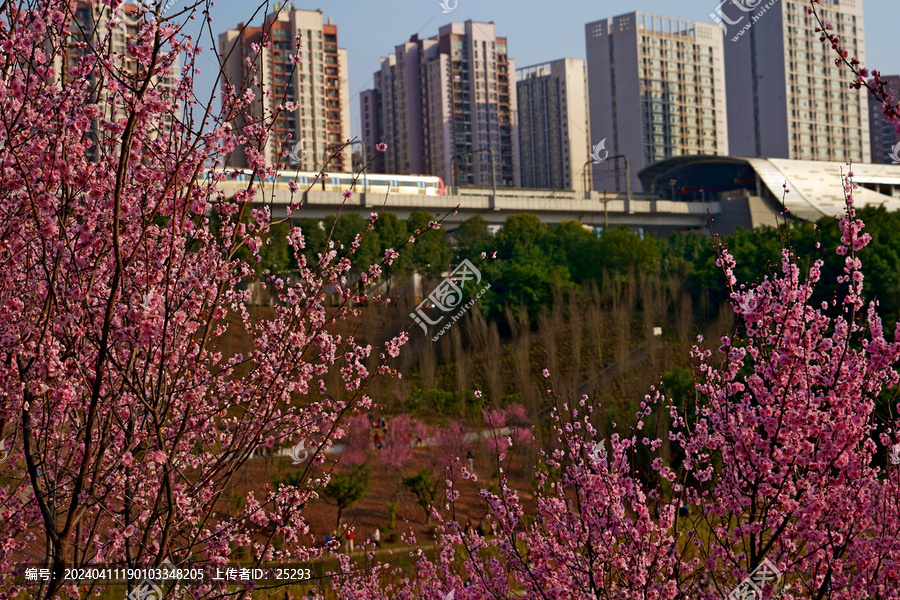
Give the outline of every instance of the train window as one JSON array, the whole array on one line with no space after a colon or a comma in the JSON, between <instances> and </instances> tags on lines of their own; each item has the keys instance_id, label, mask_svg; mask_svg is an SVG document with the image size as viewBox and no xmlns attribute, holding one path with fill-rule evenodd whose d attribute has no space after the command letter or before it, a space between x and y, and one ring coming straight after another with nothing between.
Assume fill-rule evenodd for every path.
<instances>
[{"instance_id":1,"label":"train window","mask_svg":"<svg viewBox=\"0 0 900 600\"><path fill-rule=\"evenodd\" d=\"M392 187L399 187L398 181L396 180L390 180L389 185Z\"/></svg>"}]
</instances>

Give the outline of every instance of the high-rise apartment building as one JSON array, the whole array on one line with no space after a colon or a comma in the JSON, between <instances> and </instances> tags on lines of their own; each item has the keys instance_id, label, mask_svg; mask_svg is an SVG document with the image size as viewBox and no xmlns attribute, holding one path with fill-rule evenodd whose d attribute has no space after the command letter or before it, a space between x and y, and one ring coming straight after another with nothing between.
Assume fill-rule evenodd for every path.
<instances>
[{"instance_id":1,"label":"high-rise apartment building","mask_svg":"<svg viewBox=\"0 0 900 600\"><path fill-rule=\"evenodd\" d=\"M68 77L69 70L75 67L85 55L91 53L90 46L102 47L104 51L124 57L128 56L127 47L139 34L140 11L138 7L123 5L117 14L108 6L96 0L82 0L76 4L71 28L72 32L65 55L69 65L60 74L63 78ZM135 59L129 60L125 59L123 64L116 65L126 71L136 71L138 63ZM60 59L57 66L61 66Z\"/></svg>"},{"instance_id":2,"label":"high-rise apartment building","mask_svg":"<svg viewBox=\"0 0 900 600\"><path fill-rule=\"evenodd\" d=\"M637 174L642 167L667 158L684 155L723 155L729 152L722 31L716 24L689 21L637 12L627 14L586 24L586 38L592 147L604 141L598 157L628 156L633 189L641 190ZM624 178L620 161L613 164L593 166L594 190L624 189Z\"/></svg>"},{"instance_id":3,"label":"high-rise apartment building","mask_svg":"<svg viewBox=\"0 0 900 600\"><path fill-rule=\"evenodd\" d=\"M497 37L493 23L468 22L443 25L435 37L421 40L416 34L406 43L396 46L393 55L382 59L368 106L380 105L380 111L374 111L361 104L362 131L379 131L388 144L384 167L388 173L409 174L430 174L442 177L448 185L519 186L520 180L515 84L510 79L515 71L515 62L508 57L506 38ZM381 124L366 122L377 118ZM372 142L366 139L367 148Z\"/></svg>"},{"instance_id":4,"label":"high-rise apartment building","mask_svg":"<svg viewBox=\"0 0 900 600\"><path fill-rule=\"evenodd\" d=\"M895 129L897 125L886 120L883 111L882 104L869 93L868 98L869 128L870 136L871 163L894 164L900 163L900 147L894 151L895 146L900 142L900 134ZM894 92L895 102L900 96L900 75L892 75L886 76L882 75L882 79L886 81L889 88Z\"/></svg>"},{"instance_id":5,"label":"high-rise apartment building","mask_svg":"<svg viewBox=\"0 0 900 600\"><path fill-rule=\"evenodd\" d=\"M245 27L243 23L219 36L224 86L230 84L240 88L246 80L257 96L251 114L255 117L271 113L277 105L290 101L297 102L299 106L295 112L281 115L276 121L263 152L267 161L285 163L288 159L279 156L286 146L289 150L302 139L302 153L298 147L297 157L302 157L300 164L289 164L290 168L311 171L319 170L336 147L350 137L349 91L347 51L338 47L338 29L329 17L324 23L321 10L302 10L284 6L267 16L261 27ZM350 152L345 150L344 159L336 158L329 163L329 171L349 171L351 167ZM301 36L301 61L295 68L289 57L297 52L294 39L297 35ZM246 162L242 152L235 151L228 166L245 167ZM247 64L248 59L259 71L258 85L253 85ZM262 43L264 33L273 41L268 49ZM263 89L271 89L273 94L266 96ZM260 48L256 53L254 43Z\"/></svg>"},{"instance_id":6,"label":"high-rise apartment building","mask_svg":"<svg viewBox=\"0 0 900 600\"><path fill-rule=\"evenodd\" d=\"M517 69L516 88L518 111L521 176L522 187L529 188L572 189L583 191L590 188L589 173L586 168L590 152L590 123L588 105L586 60L565 58L547 63Z\"/></svg>"},{"instance_id":7,"label":"high-rise apartment building","mask_svg":"<svg viewBox=\"0 0 900 600\"><path fill-rule=\"evenodd\" d=\"M726 80L728 100L729 146L732 154L740 156L813 160L871 162L867 91L850 89L846 83L846 72L833 64L835 56L830 44L822 44L814 30L817 23L807 12L807 0L780 0L770 7L747 12L729 2L721 7L722 17L728 25L725 38ZM833 33L840 36L842 46L865 65L865 47L862 0L828 0L817 7L820 17L834 25Z\"/></svg>"},{"instance_id":8,"label":"high-rise apartment building","mask_svg":"<svg viewBox=\"0 0 900 600\"><path fill-rule=\"evenodd\" d=\"M377 152L376 145L383 141L385 137L381 128L382 122L382 114L381 99L376 90L380 85L380 73L375 73L375 80L376 89L366 90L360 93L361 127L361 140L364 144L366 161L372 161L369 170L374 173L385 173L385 154Z\"/></svg>"},{"instance_id":9,"label":"high-rise apartment building","mask_svg":"<svg viewBox=\"0 0 900 600\"><path fill-rule=\"evenodd\" d=\"M139 32L139 24L143 18L140 6L123 4L116 11L98 0L80 0L74 7L73 20L64 52L59 53L54 60L55 77L61 82L68 81L71 71L89 54L104 57L113 57L113 67L119 73L139 76L143 71L139 60L128 52L128 46L134 42ZM111 101L107 86L95 86L91 96L107 120L115 121L125 116L125 109ZM180 74L180 64L177 59L171 63L168 74L155 76L149 82L155 87L171 89ZM161 115L161 130L169 130L177 113L177 108L172 114ZM98 156L99 148L96 144L92 150L94 158ZM95 134L92 130L88 135L93 139Z\"/></svg>"}]
</instances>

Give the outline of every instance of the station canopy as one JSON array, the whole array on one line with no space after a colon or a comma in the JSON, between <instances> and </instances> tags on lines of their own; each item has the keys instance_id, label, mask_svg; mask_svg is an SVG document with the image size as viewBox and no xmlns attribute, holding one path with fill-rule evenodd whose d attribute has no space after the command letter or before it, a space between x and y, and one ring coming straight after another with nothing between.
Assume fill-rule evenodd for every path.
<instances>
[{"instance_id":1,"label":"station canopy","mask_svg":"<svg viewBox=\"0 0 900 600\"><path fill-rule=\"evenodd\" d=\"M841 176L852 170L855 182L860 186L854 193L854 206L883 205L889 211L900 210L900 165L838 162L702 155L675 157L655 163L641 170L638 174L645 192L680 200L723 200L738 197L742 194L765 198L774 208L779 208L783 197L789 213L798 218L814 221L824 216L836 216L842 214L844 203ZM790 191L783 195L785 183Z\"/></svg>"}]
</instances>

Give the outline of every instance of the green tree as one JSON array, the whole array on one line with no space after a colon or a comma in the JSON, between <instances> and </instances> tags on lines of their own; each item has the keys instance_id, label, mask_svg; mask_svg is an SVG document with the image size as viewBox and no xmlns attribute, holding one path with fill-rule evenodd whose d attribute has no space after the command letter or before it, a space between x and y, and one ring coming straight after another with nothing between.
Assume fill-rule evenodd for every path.
<instances>
[{"instance_id":1,"label":"green tree","mask_svg":"<svg viewBox=\"0 0 900 600\"><path fill-rule=\"evenodd\" d=\"M484 298L484 303L490 314L496 318L503 314L505 305L516 311L523 305L529 314L536 317L541 308L552 301L554 289L571 286L571 279L564 252L557 245L547 226L536 215L521 214L508 217L503 227L496 236L497 248L497 260L485 262L483 271L492 288Z\"/></svg>"},{"instance_id":2,"label":"green tree","mask_svg":"<svg viewBox=\"0 0 900 600\"><path fill-rule=\"evenodd\" d=\"M430 512L438 493L438 483L433 477L431 473L428 469L422 469L419 473L413 476L405 477L401 480L401 484L414 495L419 505L424 509L426 517L425 520L427 526L430 522Z\"/></svg>"},{"instance_id":3,"label":"green tree","mask_svg":"<svg viewBox=\"0 0 900 600\"><path fill-rule=\"evenodd\" d=\"M322 498L327 502L337 507L337 528L340 528L343 511L362 499L368 490L370 484L369 477L370 471L362 465L358 465L349 471L345 472L333 472L329 483L322 492Z\"/></svg>"},{"instance_id":4,"label":"green tree","mask_svg":"<svg viewBox=\"0 0 900 600\"><path fill-rule=\"evenodd\" d=\"M892 329L900 314L900 246L897 236L900 231L900 212L889 212L882 206L870 206L857 211L858 216L866 223L865 231L871 234L872 242L860 252L860 257L866 267L866 297L878 301L880 305L880 311L885 321ZM830 229L835 240L839 237L839 231L833 220ZM832 261L842 268L842 261ZM822 243L822 247L835 247L826 243Z\"/></svg>"},{"instance_id":5,"label":"green tree","mask_svg":"<svg viewBox=\"0 0 900 600\"><path fill-rule=\"evenodd\" d=\"M623 274L631 271L649 274L658 272L660 263L660 244L658 238L651 235L643 236L625 227L614 227L604 231L599 238L595 253L592 258L597 258L590 263L597 266L590 273L591 278L601 281L603 269L613 273Z\"/></svg>"},{"instance_id":6,"label":"green tree","mask_svg":"<svg viewBox=\"0 0 900 600\"><path fill-rule=\"evenodd\" d=\"M581 283L591 277L592 271L592 262L597 261L598 247L599 243L593 231L586 229L579 221L566 221L552 228L550 234L553 245L560 250L574 282Z\"/></svg>"},{"instance_id":7,"label":"green tree","mask_svg":"<svg viewBox=\"0 0 900 600\"><path fill-rule=\"evenodd\" d=\"M492 249L493 241L493 237L490 232L487 220L479 215L476 215L462 222L453 234L457 244L457 257L459 261L464 258L475 259L480 259L481 252L486 252Z\"/></svg>"},{"instance_id":8,"label":"green tree","mask_svg":"<svg viewBox=\"0 0 900 600\"><path fill-rule=\"evenodd\" d=\"M428 231L428 223L435 218L428 213L421 211L413 211L406 223L408 236L414 236L417 229L421 233L413 244L407 245L404 251L411 262L412 269L428 277L438 277L449 265L449 261L452 253L443 231L439 230Z\"/></svg>"},{"instance_id":9,"label":"green tree","mask_svg":"<svg viewBox=\"0 0 900 600\"><path fill-rule=\"evenodd\" d=\"M535 247L548 250L548 227L534 214L519 214L508 217L497 235L498 256L502 259L511 259L528 252Z\"/></svg>"}]
</instances>

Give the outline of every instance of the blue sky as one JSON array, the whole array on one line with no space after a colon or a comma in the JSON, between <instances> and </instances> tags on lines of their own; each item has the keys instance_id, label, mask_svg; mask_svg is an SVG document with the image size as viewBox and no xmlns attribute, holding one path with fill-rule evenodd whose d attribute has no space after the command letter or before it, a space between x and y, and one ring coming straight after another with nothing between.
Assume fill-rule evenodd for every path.
<instances>
[{"instance_id":1,"label":"blue sky","mask_svg":"<svg viewBox=\"0 0 900 600\"><path fill-rule=\"evenodd\" d=\"M457 0L456 8L444 15L438 0L297 0L292 4L299 9L322 9L324 18L331 17L338 27L339 45L348 49L350 82L352 134L357 135L359 122L358 92L372 87L372 74L379 67L379 58L392 52L395 45L405 42L416 32L423 38L435 35L439 27L453 21L462 22L469 19L495 22L498 36L507 36L509 53L520 67L565 57L585 58L584 23L639 10L667 16L711 22L710 15L722 0L634 0L621 2L574 0ZM864 3L867 66L878 69L887 74L900 73L900 60L895 42L900 21L900 2L896 0L856 0ZM253 0L219 0L212 10L212 29L217 34L250 18L257 3ZM215 64L209 60L200 62L201 73L197 80L199 90L205 91L212 87L215 76ZM207 38L202 44L204 48L210 48ZM453 0L445 0L451 7Z\"/></svg>"}]
</instances>

